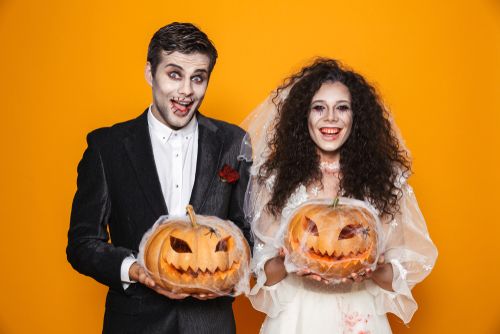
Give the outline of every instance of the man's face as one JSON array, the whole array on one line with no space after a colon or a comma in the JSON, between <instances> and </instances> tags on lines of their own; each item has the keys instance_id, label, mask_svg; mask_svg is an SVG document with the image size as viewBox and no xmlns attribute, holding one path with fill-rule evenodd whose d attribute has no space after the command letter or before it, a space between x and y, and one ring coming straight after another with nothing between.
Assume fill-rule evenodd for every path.
<instances>
[{"instance_id":1,"label":"man's face","mask_svg":"<svg viewBox=\"0 0 500 334\"><path fill-rule=\"evenodd\" d=\"M209 75L209 56L200 53L184 54L176 51L170 54L162 52L160 61L153 76L152 69L150 63L147 64L145 73L146 79L152 88L153 96L152 114L163 123L173 129L180 129L189 123L202 101L204 97L207 87Z\"/></svg>"}]
</instances>

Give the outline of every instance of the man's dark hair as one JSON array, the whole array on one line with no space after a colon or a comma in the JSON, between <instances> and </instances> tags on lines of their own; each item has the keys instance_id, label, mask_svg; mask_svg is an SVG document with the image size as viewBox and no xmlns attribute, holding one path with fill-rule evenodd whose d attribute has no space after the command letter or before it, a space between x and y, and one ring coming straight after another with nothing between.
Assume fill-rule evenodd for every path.
<instances>
[{"instance_id":1,"label":"man's dark hair","mask_svg":"<svg viewBox=\"0 0 500 334\"><path fill-rule=\"evenodd\" d=\"M218 54L216 48L208 38L207 35L194 25L190 23L184 23L174 22L161 28L153 35L148 48L147 60L151 65L151 69L153 76L161 59L161 54L164 50L168 55L176 51L185 54L200 53L208 56L210 60L208 72L210 74L215 65Z\"/></svg>"}]
</instances>

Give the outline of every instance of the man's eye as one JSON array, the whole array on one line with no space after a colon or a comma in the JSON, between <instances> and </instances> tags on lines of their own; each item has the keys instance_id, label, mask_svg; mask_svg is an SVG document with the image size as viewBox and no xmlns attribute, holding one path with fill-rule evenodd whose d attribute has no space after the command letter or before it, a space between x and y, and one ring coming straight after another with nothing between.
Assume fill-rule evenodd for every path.
<instances>
[{"instance_id":1,"label":"man's eye","mask_svg":"<svg viewBox=\"0 0 500 334\"><path fill-rule=\"evenodd\" d=\"M168 75L170 78L175 80L176 79L180 79L181 77L179 73L175 72L169 72Z\"/></svg>"},{"instance_id":2,"label":"man's eye","mask_svg":"<svg viewBox=\"0 0 500 334\"><path fill-rule=\"evenodd\" d=\"M200 76L193 76L191 80L196 83L201 83L205 80Z\"/></svg>"}]
</instances>

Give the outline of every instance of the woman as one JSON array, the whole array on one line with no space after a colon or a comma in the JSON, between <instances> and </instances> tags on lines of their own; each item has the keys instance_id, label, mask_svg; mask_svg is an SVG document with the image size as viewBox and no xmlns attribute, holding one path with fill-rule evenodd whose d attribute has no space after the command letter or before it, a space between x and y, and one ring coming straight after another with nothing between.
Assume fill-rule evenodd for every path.
<instances>
[{"instance_id":1,"label":"woman","mask_svg":"<svg viewBox=\"0 0 500 334\"><path fill-rule=\"evenodd\" d=\"M438 254L428 235L425 223L411 188L406 182L411 167L407 152L397 135L389 114L382 104L373 87L360 75L343 67L339 62L329 59L319 59L291 77L247 119L247 128L253 142L253 156L252 179L246 199L246 211L256 240L252 267L258 279L249 296L253 306L268 315L262 327L261 333L391 333L385 313L392 312L408 323L417 307L409 289L428 275ZM316 199L333 199L339 196L361 200L378 214L381 222L379 228L384 247L377 268L349 276L339 284L332 284L306 269L294 266L285 254L283 240L290 214L305 201Z\"/></svg>"}]
</instances>

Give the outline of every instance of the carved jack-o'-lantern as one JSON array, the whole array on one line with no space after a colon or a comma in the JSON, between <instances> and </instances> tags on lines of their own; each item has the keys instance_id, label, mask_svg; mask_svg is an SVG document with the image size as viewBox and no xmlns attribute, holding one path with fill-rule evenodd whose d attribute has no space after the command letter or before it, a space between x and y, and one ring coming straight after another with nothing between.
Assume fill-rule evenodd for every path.
<instances>
[{"instance_id":1,"label":"carved jack-o'-lantern","mask_svg":"<svg viewBox=\"0 0 500 334\"><path fill-rule=\"evenodd\" d=\"M288 230L285 240L285 246L289 252L290 260L300 268L307 268L327 279L340 279L368 268L376 262L377 250L377 235L376 231L377 217L364 207L357 205L338 204L338 198L332 203L324 203L326 202L306 204L296 210L289 223Z\"/></svg>"},{"instance_id":2,"label":"carved jack-o'-lantern","mask_svg":"<svg viewBox=\"0 0 500 334\"><path fill-rule=\"evenodd\" d=\"M202 293L213 292L222 294L231 292L233 288L247 272L250 254L248 245L239 229L235 226L214 217L201 217L204 221L198 224L192 206L187 207L190 221L179 219L173 219L159 226L149 237L144 249L144 261L146 268L156 283L168 290L183 293Z\"/></svg>"}]
</instances>

